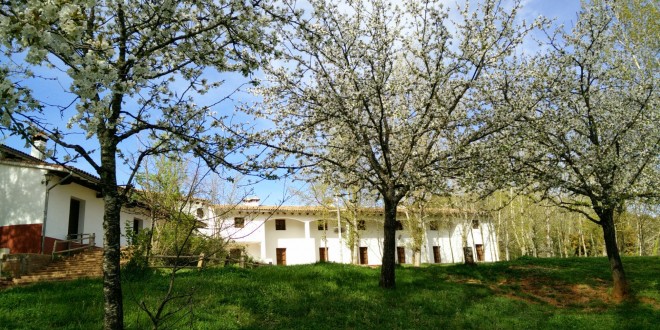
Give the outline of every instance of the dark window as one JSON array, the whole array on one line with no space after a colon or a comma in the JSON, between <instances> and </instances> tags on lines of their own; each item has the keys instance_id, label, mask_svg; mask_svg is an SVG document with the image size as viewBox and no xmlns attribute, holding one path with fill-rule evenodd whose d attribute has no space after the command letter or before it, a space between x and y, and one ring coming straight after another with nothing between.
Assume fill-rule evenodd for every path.
<instances>
[{"instance_id":1,"label":"dark window","mask_svg":"<svg viewBox=\"0 0 660 330\"><path fill-rule=\"evenodd\" d=\"M327 230L328 226L327 227L327 222L324 220L318 220L317 222L317 226L318 230L323 231L323 230Z\"/></svg>"},{"instance_id":2,"label":"dark window","mask_svg":"<svg viewBox=\"0 0 660 330\"><path fill-rule=\"evenodd\" d=\"M396 223L396 230L403 230L403 227L402 222L397 220Z\"/></svg>"},{"instance_id":3,"label":"dark window","mask_svg":"<svg viewBox=\"0 0 660 330\"><path fill-rule=\"evenodd\" d=\"M285 219L276 219L276 225L275 223L276 230L286 230L286 224Z\"/></svg>"},{"instance_id":4,"label":"dark window","mask_svg":"<svg viewBox=\"0 0 660 330\"><path fill-rule=\"evenodd\" d=\"M143 228L143 221L139 219L135 218L133 222L133 232L136 234L140 232Z\"/></svg>"},{"instance_id":5,"label":"dark window","mask_svg":"<svg viewBox=\"0 0 660 330\"><path fill-rule=\"evenodd\" d=\"M199 208L196 210L196 214L199 219L203 218L205 214L203 208Z\"/></svg>"},{"instance_id":6,"label":"dark window","mask_svg":"<svg viewBox=\"0 0 660 330\"><path fill-rule=\"evenodd\" d=\"M357 225L357 229L360 230L366 230L366 221L364 220L358 220Z\"/></svg>"},{"instance_id":7,"label":"dark window","mask_svg":"<svg viewBox=\"0 0 660 330\"><path fill-rule=\"evenodd\" d=\"M242 228L244 227L245 219L242 217L235 217L234 220L234 227L237 228Z\"/></svg>"},{"instance_id":8,"label":"dark window","mask_svg":"<svg viewBox=\"0 0 660 330\"><path fill-rule=\"evenodd\" d=\"M438 229L438 222L436 221L431 221L429 224L429 229L433 231L437 231Z\"/></svg>"},{"instance_id":9,"label":"dark window","mask_svg":"<svg viewBox=\"0 0 660 330\"><path fill-rule=\"evenodd\" d=\"M479 229L479 220L472 220L472 228L475 229Z\"/></svg>"}]
</instances>

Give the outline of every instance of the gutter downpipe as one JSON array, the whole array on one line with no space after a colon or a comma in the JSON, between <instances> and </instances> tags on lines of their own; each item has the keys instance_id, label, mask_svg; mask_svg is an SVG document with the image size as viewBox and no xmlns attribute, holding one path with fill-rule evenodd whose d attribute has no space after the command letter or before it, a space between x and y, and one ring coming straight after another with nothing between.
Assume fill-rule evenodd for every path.
<instances>
[{"instance_id":1,"label":"gutter downpipe","mask_svg":"<svg viewBox=\"0 0 660 330\"><path fill-rule=\"evenodd\" d=\"M50 187L47 188L45 195L45 199L43 215L42 233L41 242L41 254L44 254L45 240L46 229L47 213L49 201L49 192L54 188L59 185L73 175L71 171L69 171L68 175L63 178L59 181ZM48 183L48 179L46 179L46 186Z\"/></svg>"}]
</instances>

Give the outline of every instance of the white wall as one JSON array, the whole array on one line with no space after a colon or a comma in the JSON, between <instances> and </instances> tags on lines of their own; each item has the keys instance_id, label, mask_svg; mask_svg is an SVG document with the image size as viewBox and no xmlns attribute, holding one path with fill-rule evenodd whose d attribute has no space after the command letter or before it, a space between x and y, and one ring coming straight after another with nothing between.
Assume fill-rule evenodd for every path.
<instances>
[{"instance_id":1,"label":"white wall","mask_svg":"<svg viewBox=\"0 0 660 330\"><path fill-rule=\"evenodd\" d=\"M234 228L234 215L226 214L224 219L219 220L223 227L221 234L225 237L231 237L236 244L245 246L248 254L258 261L276 264L276 248L286 248L287 265L318 262L320 260L319 247L328 247L328 261L350 263L352 252L346 244L348 234L345 230L342 234L343 242L340 247L339 234L334 230L337 226L336 218L327 218L328 230L318 230L318 221L322 218L312 213L289 213L285 215L273 215L257 212L249 214L243 212L235 215L245 218L245 228ZM456 263L463 262L463 227L467 229L467 246L471 246L476 257L475 244L483 244L485 249L485 261L498 261L496 241L488 221L480 220L480 229L473 229L469 222L465 227L463 222L456 219L442 219L438 230L431 230L427 227L421 253L421 262L433 263L433 246L440 246L441 263ZM368 263L372 265L382 264L383 231L382 220L374 218L366 218L366 229L359 231L359 247L368 247ZM412 263L413 253L411 247L412 240L406 230L396 231L396 245L405 248L405 263ZM275 230L275 219L286 219L286 230Z\"/></svg>"},{"instance_id":2,"label":"white wall","mask_svg":"<svg viewBox=\"0 0 660 330\"><path fill-rule=\"evenodd\" d=\"M45 170L0 164L0 226L27 224L38 224L42 223L45 197L45 185L41 183L44 179Z\"/></svg>"}]
</instances>

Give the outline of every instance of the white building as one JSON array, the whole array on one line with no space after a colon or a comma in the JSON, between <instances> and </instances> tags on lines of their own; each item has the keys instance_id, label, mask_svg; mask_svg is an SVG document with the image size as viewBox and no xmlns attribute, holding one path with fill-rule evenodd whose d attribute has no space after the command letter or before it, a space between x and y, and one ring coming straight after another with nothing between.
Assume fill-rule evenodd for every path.
<instances>
[{"instance_id":1,"label":"white building","mask_svg":"<svg viewBox=\"0 0 660 330\"><path fill-rule=\"evenodd\" d=\"M320 207L290 206L261 206L257 198L241 205L209 207L205 202L196 201L189 210L208 225L203 234L220 236L231 239L235 253L240 249L255 260L266 263L294 265L323 261L377 265L381 264L383 239L382 210L373 208L358 210L358 217L350 227L342 217L342 226L338 225L337 211ZM96 176L72 167L48 163L36 148L30 155L1 144L0 149L0 249L9 249L9 253L51 253L55 241L61 241L72 235L94 234L96 246L103 246L103 203L98 186L99 180ZM498 261L499 257L493 226L487 218L474 214L459 213L454 210L429 210L422 230L420 260L424 263L446 263L463 262L463 247L471 247L477 261ZM121 213L122 245L126 245L125 231L150 227L150 220L141 209L123 208ZM413 263L413 239L403 224L397 232L397 260L401 263ZM401 221L406 219L406 209L400 209L397 216Z\"/></svg>"},{"instance_id":2,"label":"white building","mask_svg":"<svg viewBox=\"0 0 660 330\"><path fill-rule=\"evenodd\" d=\"M290 206L260 206L257 199L249 203L233 206L215 206L215 221L209 221L204 233L210 235L217 235L231 239L234 253L239 249L255 260L265 263L289 265L314 263L321 261L378 265L382 262L383 228L382 224L383 218L382 210L373 208L358 210L359 217L353 226L347 225L346 219L342 218L343 223L341 232L337 217L337 211L320 207ZM467 217L451 210L430 210L422 230L421 263L455 263L464 261L463 246L473 248L475 261L498 261L499 257L494 230L491 221L473 214ZM413 241L409 232L401 224L401 229L397 231L397 262L402 263L413 263ZM405 220L406 214L405 209L399 209L397 218ZM351 249L350 240L354 236L354 243Z\"/></svg>"},{"instance_id":3,"label":"white building","mask_svg":"<svg viewBox=\"0 0 660 330\"><path fill-rule=\"evenodd\" d=\"M76 168L49 163L43 160L43 155L34 147L30 155L4 145L0 145L0 249L9 249L9 253L51 253L56 240L62 241L73 235L94 234L96 246L103 246L103 224L104 205L98 185L100 178ZM122 234L126 233L126 224L134 230L150 226L149 220L136 209L124 208L121 213ZM126 237L122 235L121 245L126 245Z\"/></svg>"}]
</instances>

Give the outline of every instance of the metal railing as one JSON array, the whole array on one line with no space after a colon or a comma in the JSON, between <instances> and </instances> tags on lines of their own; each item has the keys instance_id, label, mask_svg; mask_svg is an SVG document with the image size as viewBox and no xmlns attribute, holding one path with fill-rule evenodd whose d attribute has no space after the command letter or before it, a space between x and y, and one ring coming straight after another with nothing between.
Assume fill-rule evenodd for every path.
<instances>
[{"instance_id":1,"label":"metal railing","mask_svg":"<svg viewBox=\"0 0 660 330\"><path fill-rule=\"evenodd\" d=\"M57 254L61 254L88 249L95 246L95 233L88 234L83 233L79 234L71 234L67 235L67 240L55 240L53 247L52 254L53 260ZM57 249L58 245L66 245L66 249L58 251ZM84 242L87 241L87 243Z\"/></svg>"}]
</instances>

